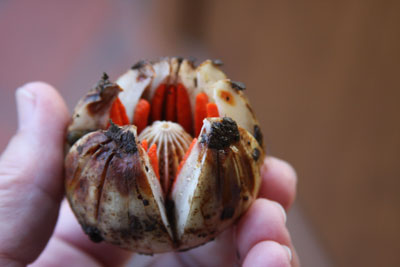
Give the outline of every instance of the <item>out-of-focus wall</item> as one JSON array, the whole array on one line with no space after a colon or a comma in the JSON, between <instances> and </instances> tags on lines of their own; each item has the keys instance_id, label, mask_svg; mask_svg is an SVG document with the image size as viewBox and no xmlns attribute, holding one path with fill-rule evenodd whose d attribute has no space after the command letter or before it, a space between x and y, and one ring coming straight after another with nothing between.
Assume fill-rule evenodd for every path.
<instances>
[{"instance_id":1,"label":"out-of-focus wall","mask_svg":"<svg viewBox=\"0 0 400 267\"><path fill-rule=\"evenodd\" d=\"M224 69L232 79L245 82L250 100L261 122L269 153L292 162L299 174L299 206L311 223L322 248L326 248L336 264L340 266L400 266L399 244L400 206L400 169L397 164L400 157L400 92L399 88L400 4L395 1L188 1L181 0L165 1L43 1L0 1L0 119L3 127L0 133L0 150L4 147L16 128L16 115L13 101L15 88L30 80L46 80L59 89L71 109L82 94L106 71L114 78L138 59L174 55L221 58L225 63ZM300 257L313 259L312 251Z\"/></svg>"},{"instance_id":2,"label":"out-of-focus wall","mask_svg":"<svg viewBox=\"0 0 400 267\"><path fill-rule=\"evenodd\" d=\"M226 63L226 68L234 79L240 79L248 85L248 92L262 123L268 149L271 154L288 159L296 168L299 175L299 199L303 209L317 230L321 239L338 266L399 266L400 214L400 102L400 1L245 1L209 1L209 5L204 15L203 38L213 56L221 57Z\"/></svg>"}]
</instances>

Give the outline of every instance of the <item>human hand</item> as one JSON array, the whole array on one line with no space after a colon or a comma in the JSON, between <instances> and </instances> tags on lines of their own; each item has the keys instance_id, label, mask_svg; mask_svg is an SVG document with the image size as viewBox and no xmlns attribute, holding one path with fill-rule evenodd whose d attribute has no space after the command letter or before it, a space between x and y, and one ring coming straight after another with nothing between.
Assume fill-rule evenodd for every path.
<instances>
[{"instance_id":1,"label":"human hand","mask_svg":"<svg viewBox=\"0 0 400 267\"><path fill-rule=\"evenodd\" d=\"M126 262L133 254L111 245L92 243L83 232L65 200L60 206L64 194L63 181L63 147L65 130L69 120L69 116L65 103L57 92L47 84L37 82L28 84L16 91L19 126L17 133L11 140L0 159L0 266L24 266L33 262L33 266L118 266ZM245 266L298 266L298 260L285 225L286 216L279 204L288 209L292 203L295 196L296 177L292 167L276 158L266 158L262 171L263 180L259 197L242 217L237 225L226 231L213 242L199 248L184 252L161 254L151 258L152 264L160 266L200 266L228 266L241 263ZM60 215L56 225L59 209Z\"/></svg>"}]
</instances>

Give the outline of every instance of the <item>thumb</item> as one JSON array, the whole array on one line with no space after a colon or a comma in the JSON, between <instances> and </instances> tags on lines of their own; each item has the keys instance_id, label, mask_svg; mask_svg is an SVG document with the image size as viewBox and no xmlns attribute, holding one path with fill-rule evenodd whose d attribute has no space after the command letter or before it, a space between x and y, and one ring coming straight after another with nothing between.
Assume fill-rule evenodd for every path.
<instances>
[{"instance_id":1,"label":"thumb","mask_svg":"<svg viewBox=\"0 0 400 267\"><path fill-rule=\"evenodd\" d=\"M34 82L17 89L16 95L19 125L17 133L11 140L0 158L0 266L15 265L24 265L35 260L46 244L53 230L57 218L60 201L63 195L63 180L62 176L63 164L63 144L65 128L68 122L68 113L65 103L55 89L45 83Z\"/></svg>"}]
</instances>

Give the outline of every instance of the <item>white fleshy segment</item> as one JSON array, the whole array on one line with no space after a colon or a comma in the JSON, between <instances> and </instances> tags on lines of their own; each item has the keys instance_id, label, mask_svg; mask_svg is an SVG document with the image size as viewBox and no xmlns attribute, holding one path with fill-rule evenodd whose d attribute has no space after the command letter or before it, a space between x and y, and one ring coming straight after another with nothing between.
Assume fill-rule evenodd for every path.
<instances>
[{"instance_id":1,"label":"white fleshy segment","mask_svg":"<svg viewBox=\"0 0 400 267\"><path fill-rule=\"evenodd\" d=\"M68 130L71 131L77 130L98 129L98 128L103 129L105 128L109 120L109 111L111 108L111 104L109 109L103 114L94 116L88 112L87 105L85 105L78 108L75 108L74 114L79 114L79 116L75 116L73 119L73 124L70 125Z\"/></svg>"},{"instance_id":2,"label":"white fleshy segment","mask_svg":"<svg viewBox=\"0 0 400 267\"><path fill-rule=\"evenodd\" d=\"M176 84L176 83L178 79L178 73L180 66L179 59L175 57L171 58L170 59L170 67L171 67L169 80L168 83L171 84Z\"/></svg>"},{"instance_id":3,"label":"white fleshy segment","mask_svg":"<svg viewBox=\"0 0 400 267\"><path fill-rule=\"evenodd\" d=\"M149 181L150 186L154 195L155 200L157 204L158 208L160 212L161 218L167 230L170 237L172 238L172 231L166 214L165 203L162 187L157 177L152 168L150 168L148 174L147 178ZM144 164L143 166L151 166L151 164L148 156L144 156L143 158ZM129 207L134 210L135 210L135 207ZM142 153L147 155L147 151L146 153Z\"/></svg>"},{"instance_id":4,"label":"white fleshy segment","mask_svg":"<svg viewBox=\"0 0 400 267\"><path fill-rule=\"evenodd\" d=\"M123 90L119 95L121 101L125 108L127 115L129 119L130 123L133 123L133 117L136 106L141 97L143 93L148 87L152 81L154 76L154 69L148 64L140 69L129 70L124 74L118 78L116 82Z\"/></svg>"},{"instance_id":5,"label":"white fleshy segment","mask_svg":"<svg viewBox=\"0 0 400 267\"><path fill-rule=\"evenodd\" d=\"M162 60L153 64L154 73L154 77L151 86L149 90L146 94L146 98L150 101L151 101L153 97L155 92L159 86L160 84L165 83L168 81L170 73L171 73L171 67L168 60Z\"/></svg>"},{"instance_id":6,"label":"white fleshy segment","mask_svg":"<svg viewBox=\"0 0 400 267\"><path fill-rule=\"evenodd\" d=\"M209 97L212 96L212 90L211 86L216 82L227 78L225 74L221 71L219 67L214 64L213 64L211 60L206 60L199 66L198 66L196 70L198 72L196 73L198 86L197 86L200 90L205 92Z\"/></svg>"},{"instance_id":7,"label":"white fleshy segment","mask_svg":"<svg viewBox=\"0 0 400 267\"><path fill-rule=\"evenodd\" d=\"M89 101L86 96L80 99L80 100L74 109L73 115L72 122L69 126L68 131L83 131L87 130L91 131L99 129L105 129L109 121L109 115L112 104L114 100L118 95L120 91L119 88L111 87L103 88L109 92L103 91L104 94L112 95L112 97L108 99L108 103L105 103L106 99L102 98L100 92L95 89L91 89L88 94L91 94ZM98 112L94 114L89 111L88 106L96 102L99 103L103 102L104 108L103 112Z\"/></svg>"},{"instance_id":8,"label":"white fleshy segment","mask_svg":"<svg viewBox=\"0 0 400 267\"><path fill-rule=\"evenodd\" d=\"M211 95L213 100L217 105L220 117L229 117L236 121L237 124L251 133L254 131L254 125L258 123L255 119L253 114L247 105L247 101L244 96L242 92L232 88L230 80L226 79L225 80L221 80L215 83L210 87ZM226 98L222 97L224 91L229 93L230 97L229 102Z\"/></svg>"},{"instance_id":9,"label":"white fleshy segment","mask_svg":"<svg viewBox=\"0 0 400 267\"><path fill-rule=\"evenodd\" d=\"M195 107L195 103L196 95L201 92L201 88L197 87L196 88L195 79L197 79L197 74L196 70L191 63L187 60L183 60L183 61L180 67L178 78L178 83L182 83L187 90L189 97L191 105L192 114L194 113Z\"/></svg>"},{"instance_id":10,"label":"white fleshy segment","mask_svg":"<svg viewBox=\"0 0 400 267\"><path fill-rule=\"evenodd\" d=\"M195 88L195 84L196 72L194 67L193 69L193 66L191 62L185 59L181 64L179 72L178 83L180 82L181 83L187 88L191 88L191 89Z\"/></svg>"},{"instance_id":11,"label":"white fleshy segment","mask_svg":"<svg viewBox=\"0 0 400 267\"><path fill-rule=\"evenodd\" d=\"M198 185L200 174L201 176L201 167L206 157L206 153L205 152L202 159L198 159L200 151L197 141L192 150L176 180L172 193L172 198L175 204L175 213L176 227L179 240L184 232L190 210L191 210L192 200Z\"/></svg>"}]
</instances>

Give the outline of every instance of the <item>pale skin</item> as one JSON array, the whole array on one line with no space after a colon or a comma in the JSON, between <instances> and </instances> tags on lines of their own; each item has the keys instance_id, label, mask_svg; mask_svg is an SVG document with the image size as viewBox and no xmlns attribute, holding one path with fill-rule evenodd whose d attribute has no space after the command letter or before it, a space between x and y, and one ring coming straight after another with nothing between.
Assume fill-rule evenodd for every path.
<instances>
[{"instance_id":1,"label":"pale skin","mask_svg":"<svg viewBox=\"0 0 400 267\"><path fill-rule=\"evenodd\" d=\"M62 200L64 196L63 179L63 147L65 130L70 118L69 113L64 101L54 88L42 82L35 82L24 85L16 91L19 128L0 158L0 266L23 266L31 264L35 266L123 266L134 254L111 245L92 243L83 232L71 211L67 202ZM284 161L271 157L266 157L262 169L262 182L259 197L237 223L214 241L204 246L185 252L160 254L151 258L150 266L240 266L299 266L299 262L288 231L285 225L287 211L294 201L297 178L293 168Z\"/></svg>"}]
</instances>

